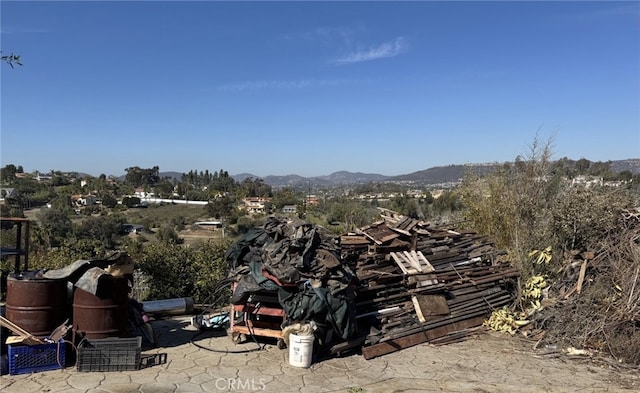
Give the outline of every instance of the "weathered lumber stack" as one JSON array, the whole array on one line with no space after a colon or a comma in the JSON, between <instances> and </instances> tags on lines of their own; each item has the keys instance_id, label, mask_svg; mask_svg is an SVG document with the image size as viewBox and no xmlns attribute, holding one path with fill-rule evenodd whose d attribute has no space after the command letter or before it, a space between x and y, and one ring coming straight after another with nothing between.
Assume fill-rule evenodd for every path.
<instances>
[{"instance_id":1,"label":"weathered lumber stack","mask_svg":"<svg viewBox=\"0 0 640 393\"><path fill-rule=\"evenodd\" d=\"M382 221L367 226L346 238L348 245L341 248L355 264L358 283L356 290L356 311L360 334L359 338L337 349L342 349L346 346L362 345L362 354L368 359L424 342L445 342L459 339L468 329L480 326L492 310L511 303L514 296L513 279L519 275L518 271L507 263L499 261L503 255L486 237L470 232L458 232L442 228L436 228L420 221L390 213L386 211ZM368 247L362 246L368 240Z\"/></svg>"}]
</instances>

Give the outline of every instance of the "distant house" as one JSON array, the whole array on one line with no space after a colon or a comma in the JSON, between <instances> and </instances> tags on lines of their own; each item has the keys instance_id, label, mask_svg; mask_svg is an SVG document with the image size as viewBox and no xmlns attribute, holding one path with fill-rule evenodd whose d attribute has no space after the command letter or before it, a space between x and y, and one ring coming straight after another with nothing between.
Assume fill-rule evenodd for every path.
<instances>
[{"instance_id":1,"label":"distant house","mask_svg":"<svg viewBox=\"0 0 640 393\"><path fill-rule=\"evenodd\" d=\"M318 205L319 203L319 198L315 195L308 195L305 199L306 205L310 206L311 205Z\"/></svg>"},{"instance_id":2,"label":"distant house","mask_svg":"<svg viewBox=\"0 0 640 393\"><path fill-rule=\"evenodd\" d=\"M150 198L154 196L154 193L152 192L146 192L143 188L139 187L137 188L136 188L134 193L133 196L143 199L148 198Z\"/></svg>"},{"instance_id":3,"label":"distant house","mask_svg":"<svg viewBox=\"0 0 640 393\"><path fill-rule=\"evenodd\" d=\"M72 202L74 206L90 206L96 204L97 198L96 196L91 194L83 195L76 194L71 196L71 202Z\"/></svg>"},{"instance_id":4,"label":"distant house","mask_svg":"<svg viewBox=\"0 0 640 393\"><path fill-rule=\"evenodd\" d=\"M144 227L143 225L133 224L123 224L121 228L121 232L125 234L140 234L144 231Z\"/></svg>"},{"instance_id":5,"label":"distant house","mask_svg":"<svg viewBox=\"0 0 640 393\"><path fill-rule=\"evenodd\" d=\"M36 174L38 175L34 178L39 182L47 182L51 180L52 178L52 176L44 174Z\"/></svg>"},{"instance_id":6,"label":"distant house","mask_svg":"<svg viewBox=\"0 0 640 393\"><path fill-rule=\"evenodd\" d=\"M257 197L249 197L243 199L242 203L238 208L243 209L250 213L264 213L269 211L271 206L271 202L269 198Z\"/></svg>"},{"instance_id":7,"label":"distant house","mask_svg":"<svg viewBox=\"0 0 640 393\"><path fill-rule=\"evenodd\" d=\"M95 204L97 200L97 197L94 195L88 194L90 195L85 195L80 197L78 200L79 203L84 206L90 206Z\"/></svg>"},{"instance_id":8,"label":"distant house","mask_svg":"<svg viewBox=\"0 0 640 393\"><path fill-rule=\"evenodd\" d=\"M223 224L221 221L198 221L200 222L195 222L194 225L201 229L206 229L210 230L222 228Z\"/></svg>"},{"instance_id":9,"label":"distant house","mask_svg":"<svg viewBox=\"0 0 640 393\"><path fill-rule=\"evenodd\" d=\"M293 214L297 213L297 206L295 205L286 205L282 207L282 212L285 214Z\"/></svg>"}]
</instances>

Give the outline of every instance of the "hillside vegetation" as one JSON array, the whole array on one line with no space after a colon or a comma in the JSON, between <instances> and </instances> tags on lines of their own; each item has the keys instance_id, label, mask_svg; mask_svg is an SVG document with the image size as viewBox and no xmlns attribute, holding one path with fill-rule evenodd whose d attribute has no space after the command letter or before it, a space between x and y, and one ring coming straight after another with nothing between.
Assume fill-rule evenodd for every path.
<instances>
[{"instance_id":1,"label":"hillside vegetation","mask_svg":"<svg viewBox=\"0 0 640 393\"><path fill-rule=\"evenodd\" d=\"M562 348L588 348L607 353L624 362L640 365L640 214L637 191L616 187L573 185L560 175L566 169L551 160L549 146L534 145L528 158L483 177L469 176L460 188L465 206L464 214L466 227L492 236L498 247L507 251L510 259L521 271L520 302L510 309L525 318L533 321L526 332L540 340L540 344L558 345Z\"/></svg>"}]
</instances>

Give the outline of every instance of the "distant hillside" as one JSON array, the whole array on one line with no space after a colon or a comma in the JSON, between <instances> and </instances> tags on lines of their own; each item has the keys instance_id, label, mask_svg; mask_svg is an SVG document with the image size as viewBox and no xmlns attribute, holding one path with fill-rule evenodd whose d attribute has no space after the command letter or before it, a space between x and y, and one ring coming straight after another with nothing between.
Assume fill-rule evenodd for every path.
<instances>
[{"instance_id":1,"label":"distant hillside","mask_svg":"<svg viewBox=\"0 0 640 393\"><path fill-rule=\"evenodd\" d=\"M640 159L633 158L635 159L630 159L611 161L610 169L614 172L618 172L629 171L634 174L640 173Z\"/></svg>"},{"instance_id":2,"label":"distant hillside","mask_svg":"<svg viewBox=\"0 0 640 393\"><path fill-rule=\"evenodd\" d=\"M485 175L494 170L496 164L469 164L467 165L454 165L435 167L420 171L414 172L409 174L392 177L389 178L388 181L412 182L422 184L434 184L456 182L461 181L467 173L474 173L478 175Z\"/></svg>"},{"instance_id":3,"label":"distant hillside","mask_svg":"<svg viewBox=\"0 0 640 393\"><path fill-rule=\"evenodd\" d=\"M242 173L240 174L230 176L236 181L239 182L245 181L243 180L247 179L251 178L256 179L260 177L249 173Z\"/></svg>"},{"instance_id":4,"label":"distant hillside","mask_svg":"<svg viewBox=\"0 0 640 393\"><path fill-rule=\"evenodd\" d=\"M297 175L293 175L277 176L271 175L263 178L264 182L269 185L273 187L301 187L306 185L310 181L314 181L312 180L316 178L307 178ZM320 185L329 185L323 181L322 183L314 183Z\"/></svg>"},{"instance_id":5,"label":"distant hillside","mask_svg":"<svg viewBox=\"0 0 640 393\"><path fill-rule=\"evenodd\" d=\"M346 171L339 171L327 176L323 176L312 178L329 182L333 184L342 183L348 184L359 183L378 182L388 180L390 177L378 174L373 174L358 172L354 173Z\"/></svg>"},{"instance_id":6,"label":"distant hillside","mask_svg":"<svg viewBox=\"0 0 640 393\"><path fill-rule=\"evenodd\" d=\"M160 172L159 175L161 179L168 178L170 178L171 180L175 180L174 179L179 181L182 179L182 175L184 175L180 172Z\"/></svg>"},{"instance_id":7,"label":"distant hillside","mask_svg":"<svg viewBox=\"0 0 640 393\"><path fill-rule=\"evenodd\" d=\"M339 171L326 176L310 177L304 177L296 174L278 176L274 175L270 175L262 178L265 183L273 187L291 187L295 188L306 187L311 183L315 186L329 186L343 184L352 184L383 181L386 180L387 176L376 174L368 174L359 172L355 173L344 171ZM261 177L248 173L243 173L231 176L237 181L240 182L248 178L259 178Z\"/></svg>"},{"instance_id":8,"label":"distant hillside","mask_svg":"<svg viewBox=\"0 0 640 393\"><path fill-rule=\"evenodd\" d=\"M393 176L358 172L338 171L326 176L306 177L294 174L278 176L272 175L261 177L248 173L243 173L231 176L239 183L248 178L261 179L267 184L273 187L285 187L300 188L312 185L316 187L325 187L341 185L349 185L373 182L409 182L418 185L426 185L458 182L469 172L479 175L486 175L495 169L496 165L502 165L499 163L492 163L488 164L473 164L440 166L401 175ZM634 174L640 173L640 159L615 160L609 161L611 170L615 172L629 171ZM179 172L160 172L160 178L168 177L180 180L183 174Z\"/></svg>"}]
</instances>

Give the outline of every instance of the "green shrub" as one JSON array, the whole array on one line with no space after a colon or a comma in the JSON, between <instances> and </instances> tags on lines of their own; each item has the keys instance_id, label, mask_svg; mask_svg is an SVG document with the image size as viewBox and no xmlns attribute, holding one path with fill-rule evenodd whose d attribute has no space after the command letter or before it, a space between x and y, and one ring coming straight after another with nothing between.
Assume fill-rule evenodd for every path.
<instances>
[{"instance_id":1,"label":"green shrub","mask_svg":"<svg viewBox=\"0 0 640 393\"><path fill-rule=\"evenodd\" d=\"M229 242L204 242L185 246L169 243L146 244L132 247L127 250L135 261L139 270L150 278L148 282L149 287L147 293L148 298L139 300L152 300L185 297L193 297L196 303L207 302L210 295L216 284L227 275L228 269L224 260L224 254Z\"/></svg>"},{"instance_id":2,"label":"green shrub","mask_svg":"<svg viewBox=\"0 0 640 393\"><path fill-rule=\"evenodd\" d=\"M489 174L481 177L470 174L464 179L461 189L465 210L463 214L468 228L483 234L491 235L497 247L507 251L513 263L520 268L525 280L535 274L540 274L546 272L536 272L528 255L530 251L551 246L556 257L560 255L551 231L552 214L551 207L559 191L560 175L552 173L551 151L550 142L542 146L536 139L530 148L530 155L525 159L518 157L514 164L505 164Z\"/></svg>"},{"instance_id":3,"label":"green shrub","mask_svg":"<svg viewBox=\"0 0 640 393\"><path fill-rule=\"evenodd\" d=\"M163 225L156 231L156 236L160 241L164 243L181 244L182 240L174 228L168 225Z\"/></svg>"},{"instance_id":4,"label":"green shrub","mask_svg":"<svg viewBox=\"0 0 640 393\"><path fill-rule=\"evenodd\" d=\"M609 232L620 227L623 219L623 212L632 202L630 195L619 189L569 187L565 187L558 194L552 207L552 231L558 241L558 246L565 250L586 250L590 249Z\"/></svg>"}]
</instances>

